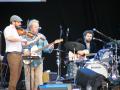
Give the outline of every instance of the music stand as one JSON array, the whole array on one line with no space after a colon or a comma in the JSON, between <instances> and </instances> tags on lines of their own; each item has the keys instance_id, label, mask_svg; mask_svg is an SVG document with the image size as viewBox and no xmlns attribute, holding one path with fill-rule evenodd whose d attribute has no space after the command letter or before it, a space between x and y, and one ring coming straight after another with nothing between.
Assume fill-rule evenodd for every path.
<instances>
[{"instance_id":1,"label":"music stand","mask_svg":"<svg viewBox=\"0 0 120 90\"><path fill-rule=\"evenodd\" d=\"M32 60L40 60L40 57L38 56L23 56L21 57L25 60L29 60L30 62L30 66L29 64L30 68L30 90L32 90L31 83L31 64Z\"/></svg>"}]
</instances>

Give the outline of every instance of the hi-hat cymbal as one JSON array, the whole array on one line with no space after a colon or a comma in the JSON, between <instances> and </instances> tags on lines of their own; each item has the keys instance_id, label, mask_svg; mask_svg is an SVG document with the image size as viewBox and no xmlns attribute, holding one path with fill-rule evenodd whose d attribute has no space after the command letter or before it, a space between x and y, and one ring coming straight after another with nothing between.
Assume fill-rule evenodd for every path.
<instances>
[{"instance_id":1,"label":"hi-hat cymbal","mask_svg":"<svg viewBox=\"0 0 120 90\"><path fill-rule=\"evenodd\" d=\"M85 49L85 46L82 44L77 42L69 41L64 44L64 45L67 50L73 51L76 50L74 51L83 50Z\"/></svg>"}]
</instances>

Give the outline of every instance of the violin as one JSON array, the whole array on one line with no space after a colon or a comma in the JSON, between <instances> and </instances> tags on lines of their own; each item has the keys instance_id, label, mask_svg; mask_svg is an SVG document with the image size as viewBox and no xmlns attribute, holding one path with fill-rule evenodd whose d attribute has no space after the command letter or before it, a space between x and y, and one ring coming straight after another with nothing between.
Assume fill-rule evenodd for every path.
<instances>
[{"instance_id":1,"label":"violin","mask_svg":"<svg viewBox=\"0 0 120 90\"><path fill-rule=\"evenodd\" d=\"M30 32L25 31L23 28L19 27L18 29L17 27L17 31L20 36L25 35L31 38L35 35L34 34Z\"/></svg>"}]
</instances>

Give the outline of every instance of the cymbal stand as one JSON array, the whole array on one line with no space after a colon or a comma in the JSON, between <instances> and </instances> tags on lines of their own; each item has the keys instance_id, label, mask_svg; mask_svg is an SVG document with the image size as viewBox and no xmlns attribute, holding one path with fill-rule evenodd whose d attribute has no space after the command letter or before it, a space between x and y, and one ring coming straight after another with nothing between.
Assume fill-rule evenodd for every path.
<instances>
[{"instance_id":1,"label":"cymbal stand","mask_svg":"<svg viewBox=\"0 0 120 90\"><path fill-rule=\"evenodd\" d=\"M74 77L73 85L76 86L76 82L75 84L76 78L76 74ZM75 57L76 59L75 54L75 47L74 49L74 57L73 61L74 59L74 64L76 64Z\"/></svg>"},{"instance_id":2,"label":"cymbal stand","mask_svg":"<svg viewBox=\"0 0 120 90\"><path fill-rule=\"evenodd\" d=\"M58 69L57 72L57 76L56 81L58 81L60 82L61 78L61 54L60 50L61 46L61 43L59 43L57 49L58 49L56 55L57 61L56 61ZM62 31L63 33L62 28L62 26L60 24L60 34L59 38L63 37L62 36ZM56 82L56 83L57 83L58 82Z\"/></svg>"},{"instance_id":3,"label":"cymbal stand","mask_svg":"<svg viewBox=\"0 0 120 90\"><path fill-rule=\"evenodd\" d=\"M57 56L57 63L58 71L57 69L58 74L57 72L57 77L56 81L60 81L61 79L61 65L60 67L61 63L60 52L61 51L57 51L56 58Z\"/></svg>"}]
</instances>

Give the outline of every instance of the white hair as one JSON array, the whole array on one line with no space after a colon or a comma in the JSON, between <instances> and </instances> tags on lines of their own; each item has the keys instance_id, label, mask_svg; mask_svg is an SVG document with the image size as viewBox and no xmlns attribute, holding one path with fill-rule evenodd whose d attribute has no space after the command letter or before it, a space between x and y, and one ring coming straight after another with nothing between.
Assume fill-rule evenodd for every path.
<instances>
[{"instance_id":1,"label":"white hair","mask_svg":"<svg viewBox=\"0 0 120 90\"><path fill-rule=\"evenodd\" d=\"M30 20L27 26L28 29L30 29L30 28L33 24L34 23L38 23L39 25L39 21L35 19L31 19L33 20Z\"/></svg>"}]
</instances>

